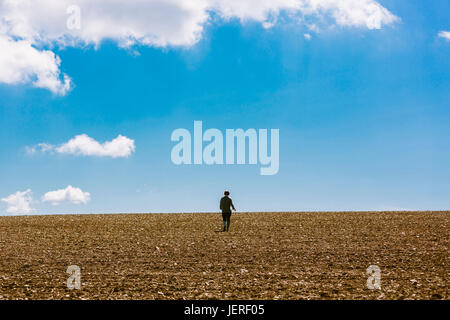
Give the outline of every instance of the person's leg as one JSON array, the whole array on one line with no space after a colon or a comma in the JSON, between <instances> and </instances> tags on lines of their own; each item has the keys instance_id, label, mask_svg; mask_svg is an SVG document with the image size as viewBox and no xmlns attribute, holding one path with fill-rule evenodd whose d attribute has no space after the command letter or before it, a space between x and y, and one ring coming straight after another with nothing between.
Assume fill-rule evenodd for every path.
<instances>
[{"instance_id":1,"label":"person's leg","mask_svg":"<svg viewBox=\"0 0 450 320\"><path fill-rule=\"evenodd\" d=\"M226 231L229 231L230 224L231 214L230 212L227 216L227 226Z\"/></svg>"},{"instance_id":2,"label":"person's leg","mask_svg":"<svg viewBox=\"0 0 450 320\"><path fill-rule=\"evenodd\" d=\"M225 232L227 228L227 214L223 212L222 211L223 223L223 231Z\"/></svg>"}]
</instances>

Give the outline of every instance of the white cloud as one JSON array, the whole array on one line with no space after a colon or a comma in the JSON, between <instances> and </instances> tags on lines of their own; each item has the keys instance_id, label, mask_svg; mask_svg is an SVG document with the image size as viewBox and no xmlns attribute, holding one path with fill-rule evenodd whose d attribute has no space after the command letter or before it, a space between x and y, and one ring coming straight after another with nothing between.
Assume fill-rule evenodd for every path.
<instances>
[{"instance_id":1,"label":"white cloud","mask_svg":"<svg viewBox=\"0 0 450 320\"><path fill-rule=\"evenodd\" d=\"M98 156L102 157L107 156L115 158L120 157L128 157L135 149L134 140L128 138L124 136L119 135L113 140L102 143L100 143L85 134L78 135L59 147L55 148L55 152L70 154L92 156Z\"/></svg>"},{"instance_id":2,"label":"white cloud","mask_svg":"<svg viewBox=\"0 0 450 320\"><path fill-rule=\"evenodd\" d=\"M283 12L308 26L313 21L324 22L346 27L358 27L370 29L379 29L400 20L375 0L190 0L61 0L1 0L0 8L0 82L11 84L20 83L31 83L35 86L45 88L62 95L66 94L71 86L70 78L59 70L60 60L53 52L42 48L56 46L70 46L99 45L104 39L111 39L123 48L136 44L159 47L178 46L189 47L200 40L205 26L211 19L212 14L225 19L237 19L241 21L255 21L261 23L264 28L270 28L279 23L277 18ZM67 9L73 5L80 6L80 28L71 29L67 28L67 21L74 18L72 13L67 14Z\"/></svg>"},{"instance_id":3,"label":"white cloud","mask_svg":"<svg viewBox=\"0 0 450 320\"><path fill-rule=\"evenodd\" d=\"M1 201L6 203L8 207L7 208L7 212L13 214L25 214L35 211L30 205L32 201L32 193L30 189L25 190L27 191L18 191L14 194L9 195L7 198L2 198Z\"/></svg>"},{"instance_id":4,"label":"white cloud","mask_svg":"<svg viewBox=\"0 0 450 320\"><path fill-rule=\"evenodd\" d=\"M275 17L279 16L280 12L287 12L288 14L296 16L320 19L327 16L331 17L337 25L346 26L364 27L370 29L379 29L384 25L390 24L398 21L398 18L374 0L273 0L215 0L212 6L222 17L229 18L237 18L241 20L252 20L260 22L271 20Z\"/></svg>"},{"instance_id":5,"label":"white cloud","mask_svg":"<svg viewBox=\"0 0 450 320\"><path fill-rule=\"evenodd\" d=\"M114 158L123 157L129 157L135 150L135 145L133 140L119 134L115 139L101 143L85 134L80 134L59 146L54 146L47 143L41 143L36 146L26 148L27 153L34 154L38 149L42 152L54 152L62 154L67 154L89 156L110 157Z\"/></svg>"},{"instance_id":6,"label":"white cloud","mask_svg":"<svg viewBox=\"0 0 450 320\"><path fill-rule=\"evenodd\" d=\"M31 83L36 87L45 88L56 94L63 95L71 88L71 80L67 75L63 74L61 79L61 73L59 69L60 63L60 59L52 51L46 50L40 51L33 47L30 41L26 40L13 40L12 38L0 33L0 82L9 84Z\"/></svg>"},{"instance_id":7,"label":"white cloud","mask_svg":"<svg viewBox=\"0 0 450 320\"><path fill-rule=\"evenodd\" d=\"M314 14L319 14L329 13L335 20L337 25L344 26L348 26L365 27L369 29L380 29L382 25L395 23L400 19L394 15L376 1L372 0L307 0L309 1L302 1L308 3L307 8L305 11Z\"/></svg>"},{"instance_id":8,"label":"white cloud","mask_svg":"<svg viewBox=\"0 0 450 320\"><path fill-rule=\"evenodd\" d=\"M450 31L440 31L438 34L438 36L447 40L450 41Z\"/></svg>"},{"instance_id":9,"label":"white cloud","mask_svg":"<svg viewBox=\"0 0 450 320\"><path fill-rule=\"evenodd\" d=\"M311 39L311 35L307 33L306 34L305 32L304 37L306 40L310 40Z\"/></svg>"},{"instance_id":10,"label":"white cloud","mask_svg":"<svg viewBox=\"0 0 450 320\"><path fill-rule=\"evenodd\" d=\"M86 204L90 199L90 192L84 192L79 188L73 187L70 185L65 188L66 189L62 189L46 192L42 198L42 202L49 202L53 204L53 205L57 205L65 201L71 202L75 204L79 204L81 203Z\"/></svg>"}]
</instances>

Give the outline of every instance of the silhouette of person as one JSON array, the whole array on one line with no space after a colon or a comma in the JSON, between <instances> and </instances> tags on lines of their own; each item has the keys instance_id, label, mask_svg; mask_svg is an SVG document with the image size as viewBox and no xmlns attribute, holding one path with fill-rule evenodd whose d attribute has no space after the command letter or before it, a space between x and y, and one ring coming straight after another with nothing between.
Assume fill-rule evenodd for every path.
<instances>
[{"instance_id":1,"label":"silhouette of person","mask_svg":"<svg viewBox=\"0 0 450 320\"><path fill-rule=\"evenodd\" d=\"M222 212L223 224L224 225L223 232L227 231L228 232L229 231L231 214L232 213L231 208L235 211L236 211L231 198L229 197L229 193L230 194L228 190L225 190L224 195L225 196L221 198L220 203L220 208Z\"/></svg>"}]
</instances>

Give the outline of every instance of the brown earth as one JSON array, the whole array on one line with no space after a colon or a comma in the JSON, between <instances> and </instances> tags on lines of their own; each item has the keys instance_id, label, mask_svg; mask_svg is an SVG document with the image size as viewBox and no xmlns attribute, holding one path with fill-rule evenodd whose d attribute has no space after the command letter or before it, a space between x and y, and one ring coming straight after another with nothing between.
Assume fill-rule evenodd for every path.
<instances>
[{"instance_id":1,"label":"brown earth","mask_svg":"<svg viewBox=\"0 0 450 320\"><path fill-rule=\"evenodd\" d=\"M221 227L221 214L155 214L71 215L0 217L0 299L295 299L449 299L449 230L450 212L320 212L312 213L233 213L230 233L217 232ZM81 289L69 290L66 285L68 265L78 265L81 269ZM377 265L381 270L381 290L368 290L366 270L370 265Z\"/></svg>"}]
</instances>

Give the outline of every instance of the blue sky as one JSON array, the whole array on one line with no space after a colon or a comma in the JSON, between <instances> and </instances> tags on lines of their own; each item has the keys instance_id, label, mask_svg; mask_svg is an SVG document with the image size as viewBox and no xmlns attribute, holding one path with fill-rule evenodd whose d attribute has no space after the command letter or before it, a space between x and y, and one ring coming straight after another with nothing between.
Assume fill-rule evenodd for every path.
<instances>
[{"instance_id":1,"label":"blue sky","mask_svg":"<svg viewBox=\"0 0 450 320\"><path fill-rule=\"evenodd\" d=\"M100 44L76 45L31 45L42 50L51 50L60 60L59 71L70 76L72 83L69 91L59 94L48 87L37 88L30 82L8 83L0 78L0 198L5 199L19 191L30 190L29 212L8 212L8 201L0 201L0 214L155 212L184 212L217 211L222 191L228 187L238 211L348 210L421 210L450 209L450 175L450 41L438 33L450 29L450 2L438 1L377 1L399 19L376 28L340 25L333 20L316 30L295 22L282 11L278 16L277 23L266 29L258 19L239 20L213 16L204 24L200 39L186 45L150 45L137 42L126 48L121 47L116 39L103 39ZM280 132L280 154L279 173L271 176L261 176L256 165L174 165L169 157L174 144L170 139L171 132L179 127L193 130L193 120L202 120L205 129L250 128L278 128ZM81 134L85 134L101 143L112 140L120 134L134 141L135 149L128 157L90 156L38 151L31 154L26 149L43 142L58 146ZM65 198L54 202L42 200L47 192L63 189L70 185L90 194L86 203Z\"/></svg>"}]
</instances>

